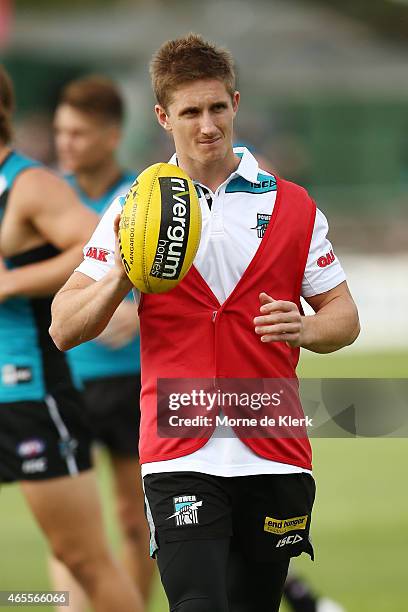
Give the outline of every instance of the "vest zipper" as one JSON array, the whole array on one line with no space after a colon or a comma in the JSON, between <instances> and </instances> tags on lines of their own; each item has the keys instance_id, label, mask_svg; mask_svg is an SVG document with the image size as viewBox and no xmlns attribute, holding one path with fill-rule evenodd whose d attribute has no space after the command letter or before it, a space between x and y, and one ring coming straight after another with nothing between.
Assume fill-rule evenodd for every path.
<instances>
[{"instance_id":1,"label":"vest zipper","mask_svg":"<svg viewBox=\"0 0 408 612\"><path fill-rule=\"evenodd\" d=\"M216 329L215 327L216 319L218 312L219 311L213 311L212 314L212 322L214 325L214 360L215 374L213 378L213 387L215 391L217 384L217 379L216 372L217 374L216 351Z\"/></svg>"}]
</instances>

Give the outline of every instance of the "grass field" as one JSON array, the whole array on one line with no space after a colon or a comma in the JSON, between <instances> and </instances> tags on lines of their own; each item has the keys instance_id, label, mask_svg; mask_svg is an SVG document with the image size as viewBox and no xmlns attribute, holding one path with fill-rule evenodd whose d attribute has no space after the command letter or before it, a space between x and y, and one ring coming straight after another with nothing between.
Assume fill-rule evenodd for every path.
<instances>
[{"instance_id":1,"label":"grass field","mask_svg":"<svg viewBox=\"0 0 408 612\"><path fill-rule=\"evenodd\" d=\"M408 608L408 581L406 575L406 554L408 543L408 494L406 472L408 461L408 440L402 439L317 439L313 441L315 476L319 487L314 515L313 537L317 559L313 564L306 557L296 561L296 569L308 578L317 590L341 601L349 612L405 612ZM4 486L0 493L0 590L40 590L49 588L45 566L46 544L27 510L18 486ZM408 377L408 354L376 354L362 355L355 353L304 358L299 374L310 377ZM112 519L107 462L102 458L100 473L101 490L105 501L108 528L115 545L118 539ZM168 609L158 583L149 612L163 612ZM48 608L37 606L36 610L45 612Z\"/></svg>"}]
</instances>

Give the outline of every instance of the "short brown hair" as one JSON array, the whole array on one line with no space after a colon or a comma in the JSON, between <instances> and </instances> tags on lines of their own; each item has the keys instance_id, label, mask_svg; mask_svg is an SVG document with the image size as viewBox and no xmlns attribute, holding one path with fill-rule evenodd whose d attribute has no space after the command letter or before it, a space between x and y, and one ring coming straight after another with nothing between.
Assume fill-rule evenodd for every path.
<instances>
[{"instance_id":1,"label":"short brown hair","mask_svg":"<svg viewBox=\"0 0 408 612\"><path fill-rule=\"evenodd\" d=\"M122 123L124 115L124 105L122 97L115 83L107 77L96 75L83 77L70 82L63 88L59 100L59 104L66 104L82 112L105 120Z\"/></svg>"},{"instance_id":2,"label":"short brown hair","mask_svg":"<svg viewBox=\"0 0 408 612\"><path fill-rule=\"evenodd\" d=\"M233 58L229 51L206 41L198 34L191 33L185 37L165 42L153 56L150 65L150 71L153 89L158 103L164 108L168 106L173 92L180 85L200 79L218 79L224 83L229 94L233 96L235 89L235 76Z\"/></svg>"},{"instance_id":3,"label":"short brown hair","mask_svg":"<svg viewBox=\"0 0 408 612\"><path fill-rule=\"evenodd\" d=\"M12 115L14 108L14 92L12 82L3 65L0 64L0 139L4 144L8 144L12 138Z\"/></svg>"}]
</instances>

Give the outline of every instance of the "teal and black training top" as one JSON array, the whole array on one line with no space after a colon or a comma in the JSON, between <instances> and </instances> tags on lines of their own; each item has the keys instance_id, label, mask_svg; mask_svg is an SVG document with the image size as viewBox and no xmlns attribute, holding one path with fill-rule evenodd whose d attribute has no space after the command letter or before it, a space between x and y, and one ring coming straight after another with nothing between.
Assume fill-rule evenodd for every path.
<instances>
[{"instance_id":1,"label":"teal and black training top","mask_svg":"<svg viewBox=\"0 0 408 612\"><path fill-rule=\"evenodd\" d=\"M40 298L14 297L0 303L0 403L43 400L45 396L59 388L73 385L65 354L57 349L48 332L51 320L50 307L53 296ZM12 151L0 165L0 227L7 207L10 193L17 178L21 173L31 168L38 167L39 163ZM55 256L60 253L52 244L45 244L8 258L3 258L4 265L9 269L39 262Z\"/></svg>"},{"instance_id":2,"label":"teal and black training top","mask_svg":"<svg viewBox=\"0 0 408 612\"><path fill-rule=\"evenodd\" d=\"M137 374L140 370L140 346L138 336L119 349L111 349L96 340L82 344L69 351L69 362L75 373L82 381L86 381L110 377ZM120 195L125 195L136 178L135 173L125 173L100 197L93 199L88 197L81 189L73 175L69 175L65 178L75 190L83 204L101 216L116 197ZM127 299L134 299L130 294Z\"/></svg>"}]
</instances>

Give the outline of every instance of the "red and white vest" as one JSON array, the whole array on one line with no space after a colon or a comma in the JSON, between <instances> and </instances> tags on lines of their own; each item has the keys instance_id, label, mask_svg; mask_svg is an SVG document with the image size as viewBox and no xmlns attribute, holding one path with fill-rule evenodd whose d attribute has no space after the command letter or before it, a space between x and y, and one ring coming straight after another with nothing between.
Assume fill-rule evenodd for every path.
<instances>
[{"instance_id":1,"label":"red and white vest","mask_svg":"<svg viewBox=\"0 0 408 612\"><path fill-rule=\"evenodd\" d=\"M234 289L222 305L194 266L176 288L165 294L143 294L139 308L140 320L142 379L141 408L140 458L141 463L173 459L195 452L207 442L208 438L161 438L157 432L157 378L279 378L296 379L296 368L299 357L299 349L290 348L285 342L262 343L254 331L253 318L259 314L259 294L264 291L276 299L292 301L301 309L300 292L315 219L316 206L304 189L292 183L277 178L277 196L271 219L257 252ZM311 447L305 436L293 438L271 438L261 437L240 439L255 453L267 459L311 469Z\"/></svg>"}]
</instances>

